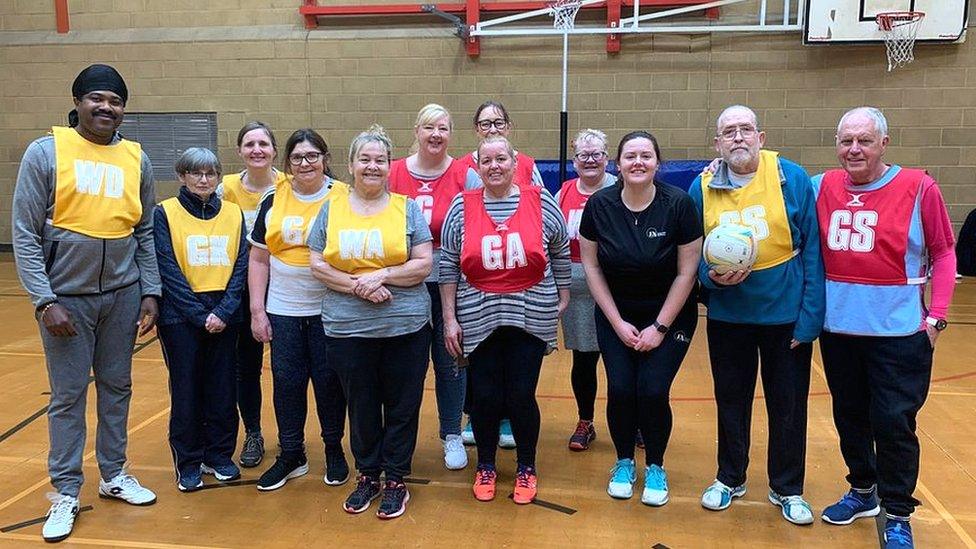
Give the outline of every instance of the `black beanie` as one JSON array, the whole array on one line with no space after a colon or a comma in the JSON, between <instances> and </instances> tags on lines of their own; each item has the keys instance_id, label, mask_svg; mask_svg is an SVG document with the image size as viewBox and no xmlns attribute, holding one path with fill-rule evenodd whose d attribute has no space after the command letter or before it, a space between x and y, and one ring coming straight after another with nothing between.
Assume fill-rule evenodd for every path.
<instances>
[{"instance_id":1,"label":"black beanie","mask_svg":"<svg viewBox=\"0 0 976 549\"><path fill-rule=\"evenodd\" d=\"M126 85L122 77L115 68L102 64L93 64L81 71L73 82L72 89L72 97L79 99L88 93L101 90L110 91L116 94L121 98L123 105L127 102L128 92Z\"/></svg>"}]
</instances>

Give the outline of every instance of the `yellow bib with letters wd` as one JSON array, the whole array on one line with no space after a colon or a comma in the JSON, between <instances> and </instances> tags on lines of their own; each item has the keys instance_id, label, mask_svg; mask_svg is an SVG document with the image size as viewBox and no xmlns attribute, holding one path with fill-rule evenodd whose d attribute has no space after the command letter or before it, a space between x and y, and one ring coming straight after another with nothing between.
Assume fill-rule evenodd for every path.
<instances>
[{"instance_id":1,"label":"yellow bib with letters wd","mask_svg":"<svg viewBox=\"0 0 976 549\"><path fill-rule=\"evenodd\" d=\"M243 173L226 174L222 179L223 193L223 200L235 203L240 207L243 212L248 232L253 228L260 204L264 192L252 192L246 189L242 182L242 177ZM288 177L286 174L280 171L276 171L276 176L274 184L276 186L287 181Z\"/></svg>"},{"instance_id":2,"label":"yellow bib with letters wd","mask_svg":"<svg viewBox=\"0 0 976 549\"><path fill-rule=\"evenodd\" d=\"M391 193L387 207L382 211L370 216L361 216L352 211L349 192L339 196L335 196L329 201L328 224L326 235L326 244L323 254L324 259L332 266L341 271L355 275L405 263L409 258L406 233L406 215L407 197L401 194Z\"/></svg>"},{"instance_id":3,"label":"yellow bib with letters wd","mask_svg":"<svg viewBox=\"0 0 976 549\"><path fill-rule=\"evenodd\" d=\"M136 142L124 140L112 145L100 145L89 141L80 135L75 129L66 127L53 127L56 163L56 184L52 223L56 227L80 233L94 238L115 239L130 236L143 214L140 194L141 174L141 146Z\"/></svg>"},{"instance_id":4,"label":"yellow bib with letters wd","mask_svg":"<svg viewBox=\"0 0 976 549\"><path fill-rule=\"evenodd\" d=\"M761 150L758 170L750 183L740 189L719 189L708 187L714 176L709 173L702 173L701 186L703 198L703 215L704 231L706 235L719 224L733 223L751 227L758 243L758 255L753 270L761 270L785 263L798 253L793 249L791 230L787 215L780 177L777 152Z\"/></svg>"},{"instance_id":5,"label":"yellow bib with letters wd","mask_svg":"<svg viewBox=\"0 0 976 549\"><path fill-rule=\"evenodd\" d=\"M215 217L208 220L199 219L188 212L179 203L178 198L174 197L160 203L166 213L174 253L181 270L194 292L224 291L232 275L240 244L242 220L241 210L235 203L223 201L219 213Z\"/></svg>"},{"instance_id":6,"label":"yellow bib with letters wd","mask_svg":"<svg viewBox=\"0 0 976 549\"><path fill-rule=\"evenodd\" d=\"M300 200L295 194L289 180L277 184L265 235L265 239L269 252L275 257L286 264L298 267L306 267L310 265L309 252L306 242L309 231L324 202L331 197L347 193L348 186L343 182L332 180L330 189L322 198L309 202Z\"/></svg>"}]
</instances>

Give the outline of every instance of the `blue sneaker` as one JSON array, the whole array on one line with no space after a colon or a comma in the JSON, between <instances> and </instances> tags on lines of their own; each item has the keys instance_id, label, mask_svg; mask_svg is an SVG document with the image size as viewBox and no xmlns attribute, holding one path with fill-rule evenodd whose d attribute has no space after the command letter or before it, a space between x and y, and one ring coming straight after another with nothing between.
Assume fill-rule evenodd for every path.
<instances>
[{"instance_id":1,"label":"blue sneaker","mask_svg":"<svg viewBox=\"0 0 976 549\"><path fill-rule=\"evenodd\" d=\"M876 489L872 488L870 492L866 494L861 493L852 489L843 496L840 501L825 508L821 516L823 521L835 525L847 525L859 518L878 516L880 509L876 495Z\"/></svg>"},{"instance_id":2,"label":"blue sneaker","mask_svg":"<svg viewBox=\"0 0 976 549\"><path fill-rule=\"evenodd\" d=\"M667 477L665 470L660 466L655 464L645 468L645 484L641 499L642 504L653 506L662 506L669 501Z\"/></svg>"},{"instance_id":3,"label":"blue sneaker","mask_svg":"<svg viewBox=\"0 0 976 549\"><path fill-rule=\"evenodd\" d=\"M608 485L607 492L610 496L616 499L627 499L632 497L633 493L633 486L636 481L636 469L634 459L619 459L612 469Z\"/></svg>"},{"instance_id":4,"label":"blue sneaker","mask_svg":"<svg viewBox=\"0 0 976 549\"><path fill-rule=\"evenodd\" d=\"M505 449L511 449L516 448L516 442L512 431L511 424L509 419L502 419L499 425L499 434L498 447Z\"/></svg>"},{"instance_id":5,"label":"blue sneaker","mask_svg":"<svg viewBox=\"0 0 976 549\"><path fill-rule=\"evenodd\" d=\"M200 469L196 468L190 468L189 470L178 474L177 486L180 491L185 492L192 492L201 489L204 485L201 474Z\"/></svg>"},{"instance_id":6,"label":"blue sneaker","mask_svg":"<svg viewBox=\"0 0 976 549\"><path fill-rule=\"evenodd\" d=\"M461 434L462 440L464 445L475 445L476 443L475 437L473 432L473 428L469 417L463 429Z\"/></svg>"},{"instance_id":7,"label":"blue sneaker","mask_svg":"<svg viewBox=\"0 0 976 549\"><path fill-rule=\"evenodd\" d=\"M224 482L239 479L241 475L240 469L232 462L228 462L227 464L210 466L206 464L201 464L200 471L204 474L212 475L219 481Z\"/></svg>"},{"instance_id":8,"label":"blue sneaker","mask_svg":"<svg viewBox=\"0 0 976 549\"><path fill-rule=\"evenodd\" d=\"M729 487L716 479L703 493L701 500L701 505L705 508L711 510L718 511L727 509L731 504L734 498L742 497L746 492L746 487L744 484L736 487Z\"/></svg>"},{"instance_id":9,"label":"blue sneaker","mask_svg":"<svg viewBox=\"0 0 976 549\"><path fill-rule=\"evenodd\" d=\"M886 524L884 533L885 545L885 549L914 549L912 530L910 524L907 520L894 519L888 518Z\"/></svg>"},{"instance_id":10,"label":"blue sneaker","mask_svg":"<svg viewBox=\"0 0 976 549\"><path fill-rule=\"evenodd\" d=\"M770 489L768 499L772 504L781 508L783 517L788 521L794 524L801 525L807 525L812 524L814 520L812 510L809 504L800 495L782 496Z\"/></svg>"}]
</instances>

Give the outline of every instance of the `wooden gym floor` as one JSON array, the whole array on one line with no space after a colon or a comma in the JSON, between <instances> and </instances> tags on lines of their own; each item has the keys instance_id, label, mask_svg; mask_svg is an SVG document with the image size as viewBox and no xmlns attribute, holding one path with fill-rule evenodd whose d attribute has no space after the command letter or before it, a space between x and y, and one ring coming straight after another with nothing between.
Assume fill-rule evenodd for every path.
<instances>
[{"instance_id":1,"label":"wooden gym floor","mask_svg":"<svg viewBox=\"0 0 976 549\"><path fill-rule=\"evenodd\" d=\"M640 505L639 494L627 502L611 500L605 493L607 473L615 458L605 425L603 376L597 404L598 439L587 453L571 453L564 446L577 417L569 381L570 353L561 351L547 358L538 392L543 421L539 446L540 502L518 507L506 498L514 470L514 451L499 450L500 497L490 503L476 503L469 490L475 453L469 448L469 468L458 472L444 470L439 445L432 374L428 378L407 514L385 523L369 512L356 517L343 512L340 505L352 486L328 487L322 483L323 459L314 413L307 425L311 473L272 493L258 493L252 484L271 461L244 471L243 481L184 495L176 490L166 438L169 406L166 372L156 340L148 337L137 345L133 362L134 393L129 424L129 469L158 494L158 504L144 509L97 498L97 471L91 448L94 430L94 387L89 396L89 446L85 456L86 481L81 498L85 508L65 546L160 548L192 547L397 546L401 547L592 546L617 547L877 547L876 521L862 520L844 528L819 522L809 527L790 526L766 500L765 463L765 412L761 398L756 399L749 492L724 513L707 512L699 506L700 492L715 478L715 411L702 321L672 392L675 424L666 460L671 489L671 503L656 509ZM918 421L923 463L916 496L923 502L913 520L917 543L924 547L976 547L976 364L976 284L968 280L958 285L948 331L940 338L930 395ZM0 466L0 547L41 546L40 523L48 505L46 405L49 390L39 338L29 302L17 280L9 253L0 256ZM847 489L818 353L810 390L806 496L817 513ZM263 426L271 458L276 450L269 371L266 365Z\"/></svg>"}]
</instances>

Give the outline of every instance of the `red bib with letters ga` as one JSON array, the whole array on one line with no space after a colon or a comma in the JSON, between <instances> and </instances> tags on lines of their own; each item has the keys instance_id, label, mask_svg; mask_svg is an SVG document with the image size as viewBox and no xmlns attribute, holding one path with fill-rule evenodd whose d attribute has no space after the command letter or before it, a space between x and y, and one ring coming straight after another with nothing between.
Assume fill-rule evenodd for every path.
<instances>
[{"instance_id":1,"label":"red bib with letters ga","mask_svg":"<svg viewBox=\"0 0 976 549\"><path fill-rule=\"evenodd\" d=\"M912 216L923 179L928 175L922 170L902 168L892 180L878 189L861 192L851 189L849 176L844 170L829 170L824 174L816 204L826 278L832 281L876 285L904 285L912 282L906 270L906 260Z\"/></svg>"},{"instance_id":2,"label":"red bib with letters ga","mask_svg":"<svg viewBox=\"0 0 976 549\"><path fill-rule=\"evenodd\" d=\"M521 187L519 201L516 211L506 220L496 223L489 215L484 205L483 188L463 192L464 222L464 240L461 252L460 266L469 284L482 291L493 293L512 293L522 291L535 285L543 279L548 262L548 257L543 246L543 226L541 204L541 193L539 187Z\"/></svg>"},{"instance_id":3,"label":"red bib with letters ga","mask_svg":"<svg viewBox=\"0 0 976 549\"><path fill-rule=\"evenodd\" d=\"M430 228L433 238L433 244L434 248L440 248L441 231L446 214L451 202L456 195L464 190L468 166L463 162L457 159L453 159L449 167L439 178L431 180L416 179L408 170L405 158L396 160L391 163L389 179L391 192L402 194L412 198L420 208Z\"/></svg>"}]
</instances>

